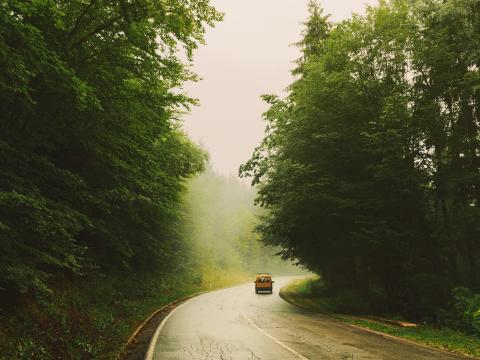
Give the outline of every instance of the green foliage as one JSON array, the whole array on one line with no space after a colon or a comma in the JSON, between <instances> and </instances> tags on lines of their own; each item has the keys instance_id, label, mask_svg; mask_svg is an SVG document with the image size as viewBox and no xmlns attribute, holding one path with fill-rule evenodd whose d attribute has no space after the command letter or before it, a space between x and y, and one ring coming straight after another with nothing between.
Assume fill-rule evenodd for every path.
<instances>
[{"instance_id":1,"label":"green foliage","mask_svg":"<svg viewBox=\"0 0 480 360\"><path fill-rule=\"evenodd\" d=\"M294 280L281 290L281 296L287 301L301 307L311 310L324 313L343 314L354 314L363 315L368 313L369 305L365 300L360 298L354 291L348 289L339 294L330 294L322 279L317 277Z\"/></svg>"},{"instance_id":2,"label":"green foliage","mask_svg":"<svg viewBox=\"0 0 480 360\"><path fill-rule=\"evenodd\" d=\"M447 328L437 328L425 325L422 325L415 328L404 328L397 326L391 326L375 321L364 319L353 318L342 316L339 319L352 324L370 329L374 331L380 332L402 338L432 347L450 351L476 358L480 355L480 346L477 338L472 336L465 335L464 333Z\"/></svg>"},{"instance_id":3,"label":"green foliage","mask_svg":"<svg viewBox=\"0 0 480 360\"><path fill-rule=\"evenodd\" d=\"M253 178L253 184L260 186L256 202L270 211L257 229L266 243L281 247L284 259L297 259L308 268L321 274L329 291L339 294L351 291L370 302L378 296L378 310L400 312L415 319L432 318L448 302L450 288L465 284L477 293L480 289L479 199L480 135L479 61L480 31L478 17L473 15L480 7L478 0L420 1L390 0L368 8L365 16L355 15L350 19L337 24L329 24L316 3L310 4L310 16L300 46L304 54L299 68L293 72L298 75L284 100L272 95L263 96L270 106L264 115L267 125L265 137L249 161L240 168L240 175Z\"/></svg>"},{"instance_id":4,"label":"green foliage","mask_svg":"<svg viewBox=\"0 0 480 360\"><path fill-rule=\"evenodd\" d=\"M469 289L463 287L459 287L452 290L452 298L449 311L444 314L443 322L447 325L454 328L460 329L466 332L480 337L480 294L472 294Z\"/></svg>"},{"instance_id":5,"label":"green foliage","mask_svg":"<svg viewBox=\"0 0 480 360\"><path fill-rule=\"evenodd\" d=\"M145 0L123 1L37 1L14 0L0 2L0 157L0 284L8 293L47 290L57 279L92 272L108 272L128 268L176 269L184 259L178 255L180 203L184 180L203 169L207 154L188 140L176 119L182 109L196 102L179 93L182 82L196 78L180 59L178 50L182 47L190 60L194 49L202 42L206 26L211 26L222 17L207 1L155 1Z\"/></svg>"},{"instance_id":6,"label":"green foliage","mask_svg":"<svg viewBox=\"0 0 480 360\"><path fill-rule=\"evenodd\" d=\"M0 358L11 359L85 359L89 358L102 359L116 359L134 330L150 315L164 305L182 297L207 289L192 283L190 274L170 274L150 272L151 273L125 273L97 278L86 277L74 284L64 284L64 289L56 289L55 293L43 295L40 300L30 297L25 297L15 310L8 314L0 312ZM214 287L231 285L234 281L222 283L214 282Z\"/></svg>"}]
</instances>

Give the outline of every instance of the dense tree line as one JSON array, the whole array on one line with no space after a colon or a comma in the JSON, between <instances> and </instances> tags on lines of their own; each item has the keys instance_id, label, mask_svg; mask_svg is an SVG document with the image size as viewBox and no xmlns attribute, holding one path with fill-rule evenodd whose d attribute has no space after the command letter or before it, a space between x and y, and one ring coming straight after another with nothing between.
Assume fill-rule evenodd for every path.
<instances>
[{"instance_id":1,"label":"dense tree line","mask_svg":"<svg viewBox=\"0 0 480 360\"><path fill-rule=\"evenodd\" d=\"M222 17L207 1L99 0L52 1L9 0L0 2L0 288L4 295L30 291L46 290L56 278L127 269L166 269L172 271L182 264L179 206L184 179L202 170L206 157L205 152L190 142L181 129L177 119L181 111L196 102L178 91L183 82L195 78L181 58L191 60L192 52L202 41L205 27L214 25Z\"/></svg>"},{"instance_id":2,"label":"dense tree line","mask_svg":"<svg viewBox=\"0 0 480 360\"><path fill-rule=\"evenodd\" d=\"M310 269L320 273L332 293L352 289L379 309L402 312L411 315L434 315L449 302L451 289L460 285L480 292L480 16L480 0L385 0L375 7L369 7L365 16L354 15L351 19L333 24L315 1L310 3L310 18L305 24L304 36L299 45L303 54L294 71L296 78L284 100L271 94L264 97L271 106L264 116L268 124L264 140L240 171L243 176L251 176L260 189L256 201L270 211L258 229L267 243L283 247L283 258L296 258Z\"/></svg>"}]
</instances>

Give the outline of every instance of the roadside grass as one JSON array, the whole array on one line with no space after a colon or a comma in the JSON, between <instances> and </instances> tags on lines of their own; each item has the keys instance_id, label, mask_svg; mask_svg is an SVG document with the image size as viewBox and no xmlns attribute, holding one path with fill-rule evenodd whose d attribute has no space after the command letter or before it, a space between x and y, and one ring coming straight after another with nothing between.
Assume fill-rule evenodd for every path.
<instances>
[{"instance_id":1,"label":"roadside grass","mask_svg":"<svg viewBox=\"0 0 480 360\"><path fill-rule=\"evenodd\" d=\"M280 294L286 301L301 308L331 316L341 321L358 326L436 348L476 358L480 358L480 339L465 334L461 332L446 328L440 328L430 325L419 325L416 327L401 327L366 318L358 315L366 314L366 304L356 302L355 297L350 294L336 297L328 297L322 293L322 280L316 276L305 279L294 280L281 289Z\"/></svg>"},{"instance_id":2,"label":"roadside grass","mask_svg":"<svg viewBox=\"0 0 480 360\"><path fill-rule=\"evenodd\" d=\"M51 293L34 296L25 296L13 311L0 310L0 360L20 359L39 359L43 360L58 359L118 359L131 335L139 325L157 309L177 299L200 292L228 286L243 282L249 277L245 274L236 272L226 272L224 277L216 277L188 275L140 274L125 274L84 279L79 283L71 283L61 289L56 289Z\"/></svg>"}]
</instances>

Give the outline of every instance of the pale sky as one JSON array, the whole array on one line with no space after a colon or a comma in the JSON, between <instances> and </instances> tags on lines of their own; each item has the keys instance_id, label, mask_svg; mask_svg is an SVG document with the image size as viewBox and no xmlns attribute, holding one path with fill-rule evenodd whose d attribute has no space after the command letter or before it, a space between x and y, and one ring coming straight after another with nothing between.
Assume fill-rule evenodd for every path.
<instances>
[{"instance_id":1,"label":"pale sky","mask_svg":"<svg viewBox=\"0 0 480 360\"><path fill-rule=\"evenodd\" d=\"M293 81L289 71L295 66L291 63L299 57L299 51L292 45L301 38L302 23L307 17L307 0L212 0L212 4L219 10L225 13L225 19L214 28L207 31L206 44L196 51L193 70L203 79L199 82L187 85L185 89L188 95L200 99L200 106L193 108L191 114L184 116L184 128L192 139L208 149L214 168L222 174L237 174L239 166L249 159L254 149L260 142L263 137L265 125L261 115L267 108L260 98L261 94L272 93L282 95L283 90ZM322 0L322 4L327 14L331 14L330 20L337 21L350 17L352 12L363 14L366 4L376 4L378 0Z\"/></svg>"}]
</instances>

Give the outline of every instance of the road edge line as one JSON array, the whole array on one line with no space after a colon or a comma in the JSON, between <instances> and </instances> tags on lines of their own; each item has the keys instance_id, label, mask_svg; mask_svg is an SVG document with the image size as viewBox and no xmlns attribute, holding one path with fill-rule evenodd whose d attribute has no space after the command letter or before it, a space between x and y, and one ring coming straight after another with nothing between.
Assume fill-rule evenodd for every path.
<instances>
[{"instance_id":1,"label":"road edge line","mask_svg":"<svg viewBox=\"0 0 480 360\"><path fill-rule=\"evenodd\" d=\"M169 307L174 305L188 300L199 295L206 293L206 291L202 292L196 293L174 300L167 304L156 310L138 326L132 334L124 345L125 350L133 341L134 341L137 336L150 320L163 311Z\"/></svg>"},{"instance_id":2,"label":"road edge line","mask_svg":"<svg viewBox=\"0 0 480 360\"><path fill-rule=\"evenodd\" d=\"M197 295L193 296L171 310L166 316L160 323L157 327L154 334L150 340L149 346L144 358L144 360L152 360L156 345L161 331L165 325L168 319L179 309L184 305L189 302L192 298L197 296L201 294Z\"/></svg>"}]
</instances>

